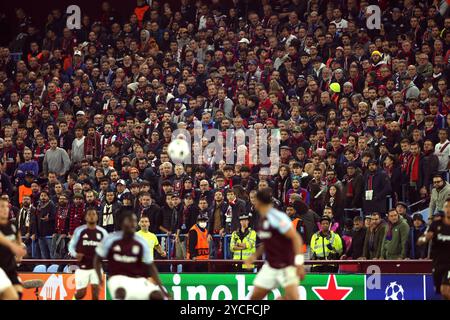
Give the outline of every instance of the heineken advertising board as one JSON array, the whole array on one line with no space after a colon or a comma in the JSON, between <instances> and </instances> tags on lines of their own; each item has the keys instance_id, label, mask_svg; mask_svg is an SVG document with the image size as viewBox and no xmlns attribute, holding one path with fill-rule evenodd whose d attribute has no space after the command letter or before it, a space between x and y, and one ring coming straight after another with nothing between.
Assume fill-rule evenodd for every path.
<instances>
[{"instance_id":1,"label":"heineken advertising board","mask_svg":"<svg viewBox=\"0 0 450 320\"><path fill-rule=\"evenodd\" d=\"M435 299L432 276L421 274L376 274L372 275L354 274L307 274L305 279L298 287L299 293L302 300L426 300ZM252 291L255 274L167 274L161 274L162 283L175 300L246 300ZM75 293L75 275L64 273L20 273L21 280L41 280L44 284L39 293L39 299L46 300L72 300ZM36 300L36 294L34 290L26 289L23 296L23 300ZM276 289L269 294L268 299L273 300L283 294L282 290ZM103 286L106 291L100 291L100 299L111 299L108 289ZM85 299L91 299L88 295Z\"/></svg>"},{"instance_id":2,"label":"heineken advertising board","mask_svg":"<svg viewBox=\"0 0 450 320\"><path fill-rule=\"evenodd\" d=\"M256 274L162 274L161 277L163 283L166 288L172 295L175 300L247 300L253 289L253 281ZM365 290L365 275L327 275L309 274L298 288L300 296L302 300L364 300ZM282 295L282 291L278 289L274 289L268 296L268 300L274 300Z\"/></svg>"},{"instance_id":3,"label":"heineken advertising board","mask_svg":"<svg viewBox=\"0 0 450 320\"><path fill-rule=\"evenodd\" d=\"M435 298L432 275L418 274L411 275L405 274L387 274L375 275L353 274L308 274L298 287L301 300L429 300ZM193 274L189 273L171 274L160 274L163 284L175 300L246 300L252 291L255 274ZM282 289L275 289L268 295L267 300L275 300L283 294ZM110 293L106 290L106 299L111 299Z\"/></svg>"}]
</instances>

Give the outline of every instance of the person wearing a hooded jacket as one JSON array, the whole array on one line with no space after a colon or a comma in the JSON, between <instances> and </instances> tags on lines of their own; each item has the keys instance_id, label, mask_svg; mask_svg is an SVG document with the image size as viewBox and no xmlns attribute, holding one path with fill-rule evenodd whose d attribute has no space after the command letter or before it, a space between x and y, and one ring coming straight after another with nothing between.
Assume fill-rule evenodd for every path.
<instances>
[{"instance_id":1,"label":"person wearing a hooded jacket","mask_svg":"<svg viewBox=\"0 0 450 320\"><path fill-rule=\"evenodd\" d=\"M387 227L384 234L381 252L381 259L392 260L406 259L407 245L409 234L409 227L406 221L395 209L390 209L388 215L388 222Z\"/></svg>"},{"instance_id":2,"label":"person wearing a hooded jacket","mask_svg":"<svg viewBox=\"0 0 450 320\"><path fill-rule=\"evenodd\" d=\"M427 227L422 215L421 213L414 214L412 219L413 221L413 226L410 228L408 241L407 244L407 257L411 259L426 259L428 251L428 246L417 245L419 239L424 233Z\"/></svg>"}]
</instances>

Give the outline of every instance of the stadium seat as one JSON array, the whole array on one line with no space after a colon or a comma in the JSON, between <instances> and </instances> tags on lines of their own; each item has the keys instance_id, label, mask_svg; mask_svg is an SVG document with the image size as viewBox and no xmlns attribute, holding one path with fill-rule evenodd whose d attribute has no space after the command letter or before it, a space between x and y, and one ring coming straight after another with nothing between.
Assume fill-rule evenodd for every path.
<instances>
[{"instance_id":1,"label":"stadium seat","mask_svg":"<svg viewBox=\"0 0 450 320\"><path fill-rule=\"evenodd\" d=\"M50 266L49 266L47 270L47 273L57 273L58 271L59 265L55 264L54 264Z\"/></svg>"},{"instance_id":2,"label":"stadium seat","mask_svg":"<svg viewBox=\"0 0 450 320\"><path fill-rule=\"evenodd\" d=\"M79 266L75 265L68 265L64 268L63 272L66 273L74 273L78 268L79 270Z\"/></svg>"},{"instance_id":3,"label":"stadium seat","mask_svg":"<svg viewBox=\"0 0 450 320\"><path fill-rule=\"evenodd\" d=\"M33 270L34 273L45 273L46 271L46 266L44 265L36 265Z\"/></svg>"}]
</instances>

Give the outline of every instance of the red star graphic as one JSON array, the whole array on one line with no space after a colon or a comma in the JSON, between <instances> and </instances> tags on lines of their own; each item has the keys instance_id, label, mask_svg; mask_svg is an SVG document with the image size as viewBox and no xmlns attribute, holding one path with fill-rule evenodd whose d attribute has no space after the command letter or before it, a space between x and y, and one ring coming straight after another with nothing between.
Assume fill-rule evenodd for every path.
<instances>
[{"instance_id":1,"label":"red star graphic","mask_svg":"<svg viewBox=\"0 0 450 320\"><path fill-rule=\"evenodd\" d=\"M312 287L313 292L322 300L342 300L346 299L349 294L353 291L353 287L338 287L336 282L335 275L331 274L328 279L327 283L325 287Z\"/></svg>"}]
</instances>

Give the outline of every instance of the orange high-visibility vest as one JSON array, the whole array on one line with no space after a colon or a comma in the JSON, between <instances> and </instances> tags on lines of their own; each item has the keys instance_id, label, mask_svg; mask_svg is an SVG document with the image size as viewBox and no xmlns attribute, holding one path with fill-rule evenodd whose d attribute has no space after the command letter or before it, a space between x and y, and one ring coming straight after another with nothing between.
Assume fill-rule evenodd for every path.
<instances>
[{"instance_id":1,"label":"orange high-visibility vest","mask_svg":"<svg viewBox=\"0 0 450 320\"><path fill-rule=\"evenodd\" d=\"M196 256L197 260L205 260L209 259L209 245L207 237L208 237L208 232L206 229L203 231L199 228L197 224L196 224L190 229L190 231L192 230L196 231L197 235L197 242L195 248ZM189 238L188 236L187 243L187 259L190 259L189 244Z\"/></svg>"}]
</instances>

